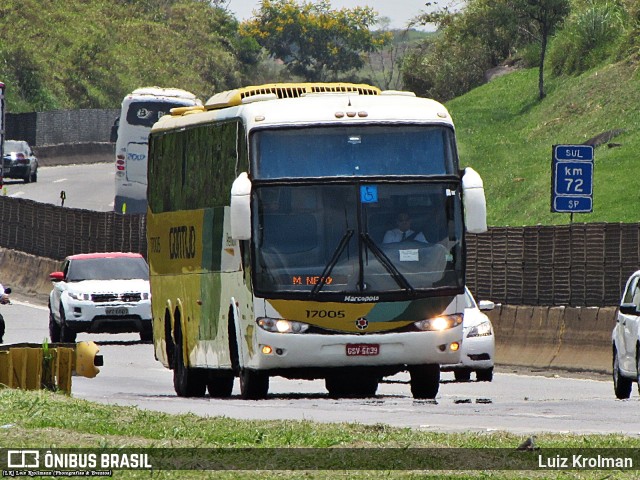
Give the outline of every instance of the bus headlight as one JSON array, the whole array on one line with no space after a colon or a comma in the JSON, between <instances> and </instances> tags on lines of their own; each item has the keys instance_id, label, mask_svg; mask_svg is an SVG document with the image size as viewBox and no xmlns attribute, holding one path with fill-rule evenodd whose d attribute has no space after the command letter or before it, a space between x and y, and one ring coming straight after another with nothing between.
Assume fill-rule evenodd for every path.
<instances>
[{"instance_id":1,"label":"bus headlight","mask_svg":"<svg viewBox=\"0 0 640 480\"><path fill-rule=\"evenodd\" d=\"M309 325L301 322L285 320L286 319L276 319L268 317L259 317L257 321L258 325L264 330L275 333L304 333L309 327Z\"/></svg>"},{"instance_id":2,"label":"bus headlight","mask_svg":"<svg viewBox=\"0 0 640 480\"><path fill-rule=\"evenodd\" d=\"M483 322L471 328L470 329L466 337L471 337L492 336L492 329L490 321L483 321Z\"/></svg>"},{"instance_id":3,"label":"bus headlight","mask_svg":"<svg viewBox=\"0 0 640 480\"><path fill-rule=\"evenodd\" d=\"M461 314L454 314L452 315L443 315L436 317L415 322L414 324L420 331L441 331L453 328L461 324L463 318Z\"/></svg>"}]
</instances>

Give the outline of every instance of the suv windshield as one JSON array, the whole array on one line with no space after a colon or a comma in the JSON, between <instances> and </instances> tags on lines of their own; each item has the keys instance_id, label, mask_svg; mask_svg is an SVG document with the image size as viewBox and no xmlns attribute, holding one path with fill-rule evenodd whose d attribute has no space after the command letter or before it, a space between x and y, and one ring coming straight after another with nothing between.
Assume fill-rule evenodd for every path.
<instances>
[{"instance_id":1,"label":"suv windshield","mask_svg":"<svg viewBox=\"0 0 640 480\"><path fill-rule=\"evenodd\" d=\"M10 140L6 140L4 143L4 153L7 154L12 152L16 152L27 153L27 148L26 143L22 141Z\"/></svg>"},{"instance_id":2,"label":"suv windshield","mask_svg":"<svg viewBox=\"0 0 640 480\"><path fill-rule=\"evenodd\" d=\"M268 296L287 293L328 299L330 295L368 295L392 294L396 296L414 295L437 289L461 290L463 286L462 225L458 186L451 182L417 182L397 184L388 183L355 185L266 185L255 188L253 212L256 293Z\"/></svg>"},{"instance_id":3,"label":"suv windshield","mask_svg":"<svg viewBox=\"0 0 640 480\"><path fill-rule=\"evenodd\" d=\"M71 260L69 266L66 278L68 282L76 282L86 280L140 279L149 280L149 268L143 257L116 257L108 258L104 258L95 258Z\"/></svg>"}]
</instances>

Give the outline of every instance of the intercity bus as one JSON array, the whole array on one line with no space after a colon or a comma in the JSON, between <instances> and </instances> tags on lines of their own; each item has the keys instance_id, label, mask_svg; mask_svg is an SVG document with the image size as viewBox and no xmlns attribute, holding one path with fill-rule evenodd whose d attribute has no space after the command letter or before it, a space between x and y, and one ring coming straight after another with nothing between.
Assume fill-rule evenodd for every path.
<instances>
[{"instance_id":1,"label":"intercity bus","mask_svg":"<svg viewBox=\"0 0 640 480\"><path fill-rule=\"evenodd\" d=\"M118 213L146 213L147 165L148 135L154 123L173 108L177 107L197 105L202 103L191 93L180 89L153 87L143 87L135 90L124 97L118 122L116 145L116 159L114 211Z\"/></svg>"},{"instance_id":2,"label":"intercity bus","mask_svg":"<svg viewBox=\"0 0 640 480\"><path fill-rule=\"evenodd\" d=\"M381 378L408 371L413 398L434 398L439 390L440 365L459 362L465 282L465 230L478 233L486 230L486 208L482 179L470 168L459 170L453 121L443 105L408 92L386 91L365 84L299 84L257 85L215 94L202 106L175 109L155 124L150 133L147 226L155 358L172 370L176 395L230 397L237 376L242 399L267 398L270 378L323 379L331 397L374 396ZM382 243L386 230L394 228L398 213L412 215L413 229L422 231L424 238Z\"/></svg>"}]
</instances>

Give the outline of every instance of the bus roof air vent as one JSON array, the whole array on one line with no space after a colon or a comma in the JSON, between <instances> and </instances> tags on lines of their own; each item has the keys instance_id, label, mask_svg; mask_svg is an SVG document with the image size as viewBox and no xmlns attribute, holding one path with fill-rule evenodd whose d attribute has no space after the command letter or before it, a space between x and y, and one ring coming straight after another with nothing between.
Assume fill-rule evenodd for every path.
<instances>
[{"instance_id":1,"label":"bus roof air vent","mask_svg":"<svg viewBox=\"0 0 640 480\"><path fill-rule=\"evenodd\" d=\"M381 92L381 95L386 96L401 96L416 97L415 93L410 91L392 90L386 90Z\"/></svg>"},{"instance_id":2,"label":"bus roof air vent","mask_svg":"<svg viewBox=\"0 0 640 480\"><path fill-rule=\"evenodd\" d=\"M264 101L274 99L293 98L297 98L309 93L347 93L352 92L361 95L379 95L381 92L379 88L364 84L338 83L277 83L257 86L251 86L219 93L210 97L206 104L206 109L210 110L228 107L237 106L243 103L248 103L248 98L259 96L259 98L251 101Z\"/></svg>"}]
</instances>

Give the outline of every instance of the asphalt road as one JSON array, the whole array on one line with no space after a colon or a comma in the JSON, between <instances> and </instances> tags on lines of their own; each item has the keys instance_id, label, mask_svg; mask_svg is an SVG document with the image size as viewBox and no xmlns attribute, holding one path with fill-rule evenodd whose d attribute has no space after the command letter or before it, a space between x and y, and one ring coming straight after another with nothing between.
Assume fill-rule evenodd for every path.
<instances>
[{"instance_id":1,"label":"asphalt road","mask_svg":"<svg viewBox=\"0 0 640 480\"><path fill-rule=\"evenodd\" d=\"M141 343L137 334L101 335L78 334L78 341L93 340L99 344L105 362L97 378L73 377L72 396L107 404L134 405L140 408L172 413L192 413L205 416L223 416L241 419L280 419L381 424L440 432L478 432L507 431L520 434L530 434L538 432L613 433L640 435L640 397L634 392L631 399L624 401L616 400L610 379L569 378L553 372L540 372L535 376L510 373L507 368L499 368L492 383L467 382L458 384L448 372L444 374L436 401L415 401L410 394L407 374L400 374L383 381L375 397L363 399L333 399L328 397L322 381L308 381L271 378L269 398L261 401L242 400L239 396L239 386L237 380L231 399L191 398L178 398L173 391L172 372L154 360L152 345ZM48 312L46 306L16 301L12 305L0 306L7 323L6 343L33 342L41 343L48 335Z\"/></svg>"},{"instance_id":2,"label":"asphalt road","mask_svg":"<svg viewBox=\"0 0 640 480\"><path fill-rule=\"evenodd\" d=\"M21 180L5 179L2 194L17 198L23 198L60 206L98 211L111 211L113 207L115 188L115 169L113 163L96 163L49 167L39 167L38 172L38 182L26 184ZM63 205L61 197L63 191L65 198Z\"/></svg>"}]
</instances>

